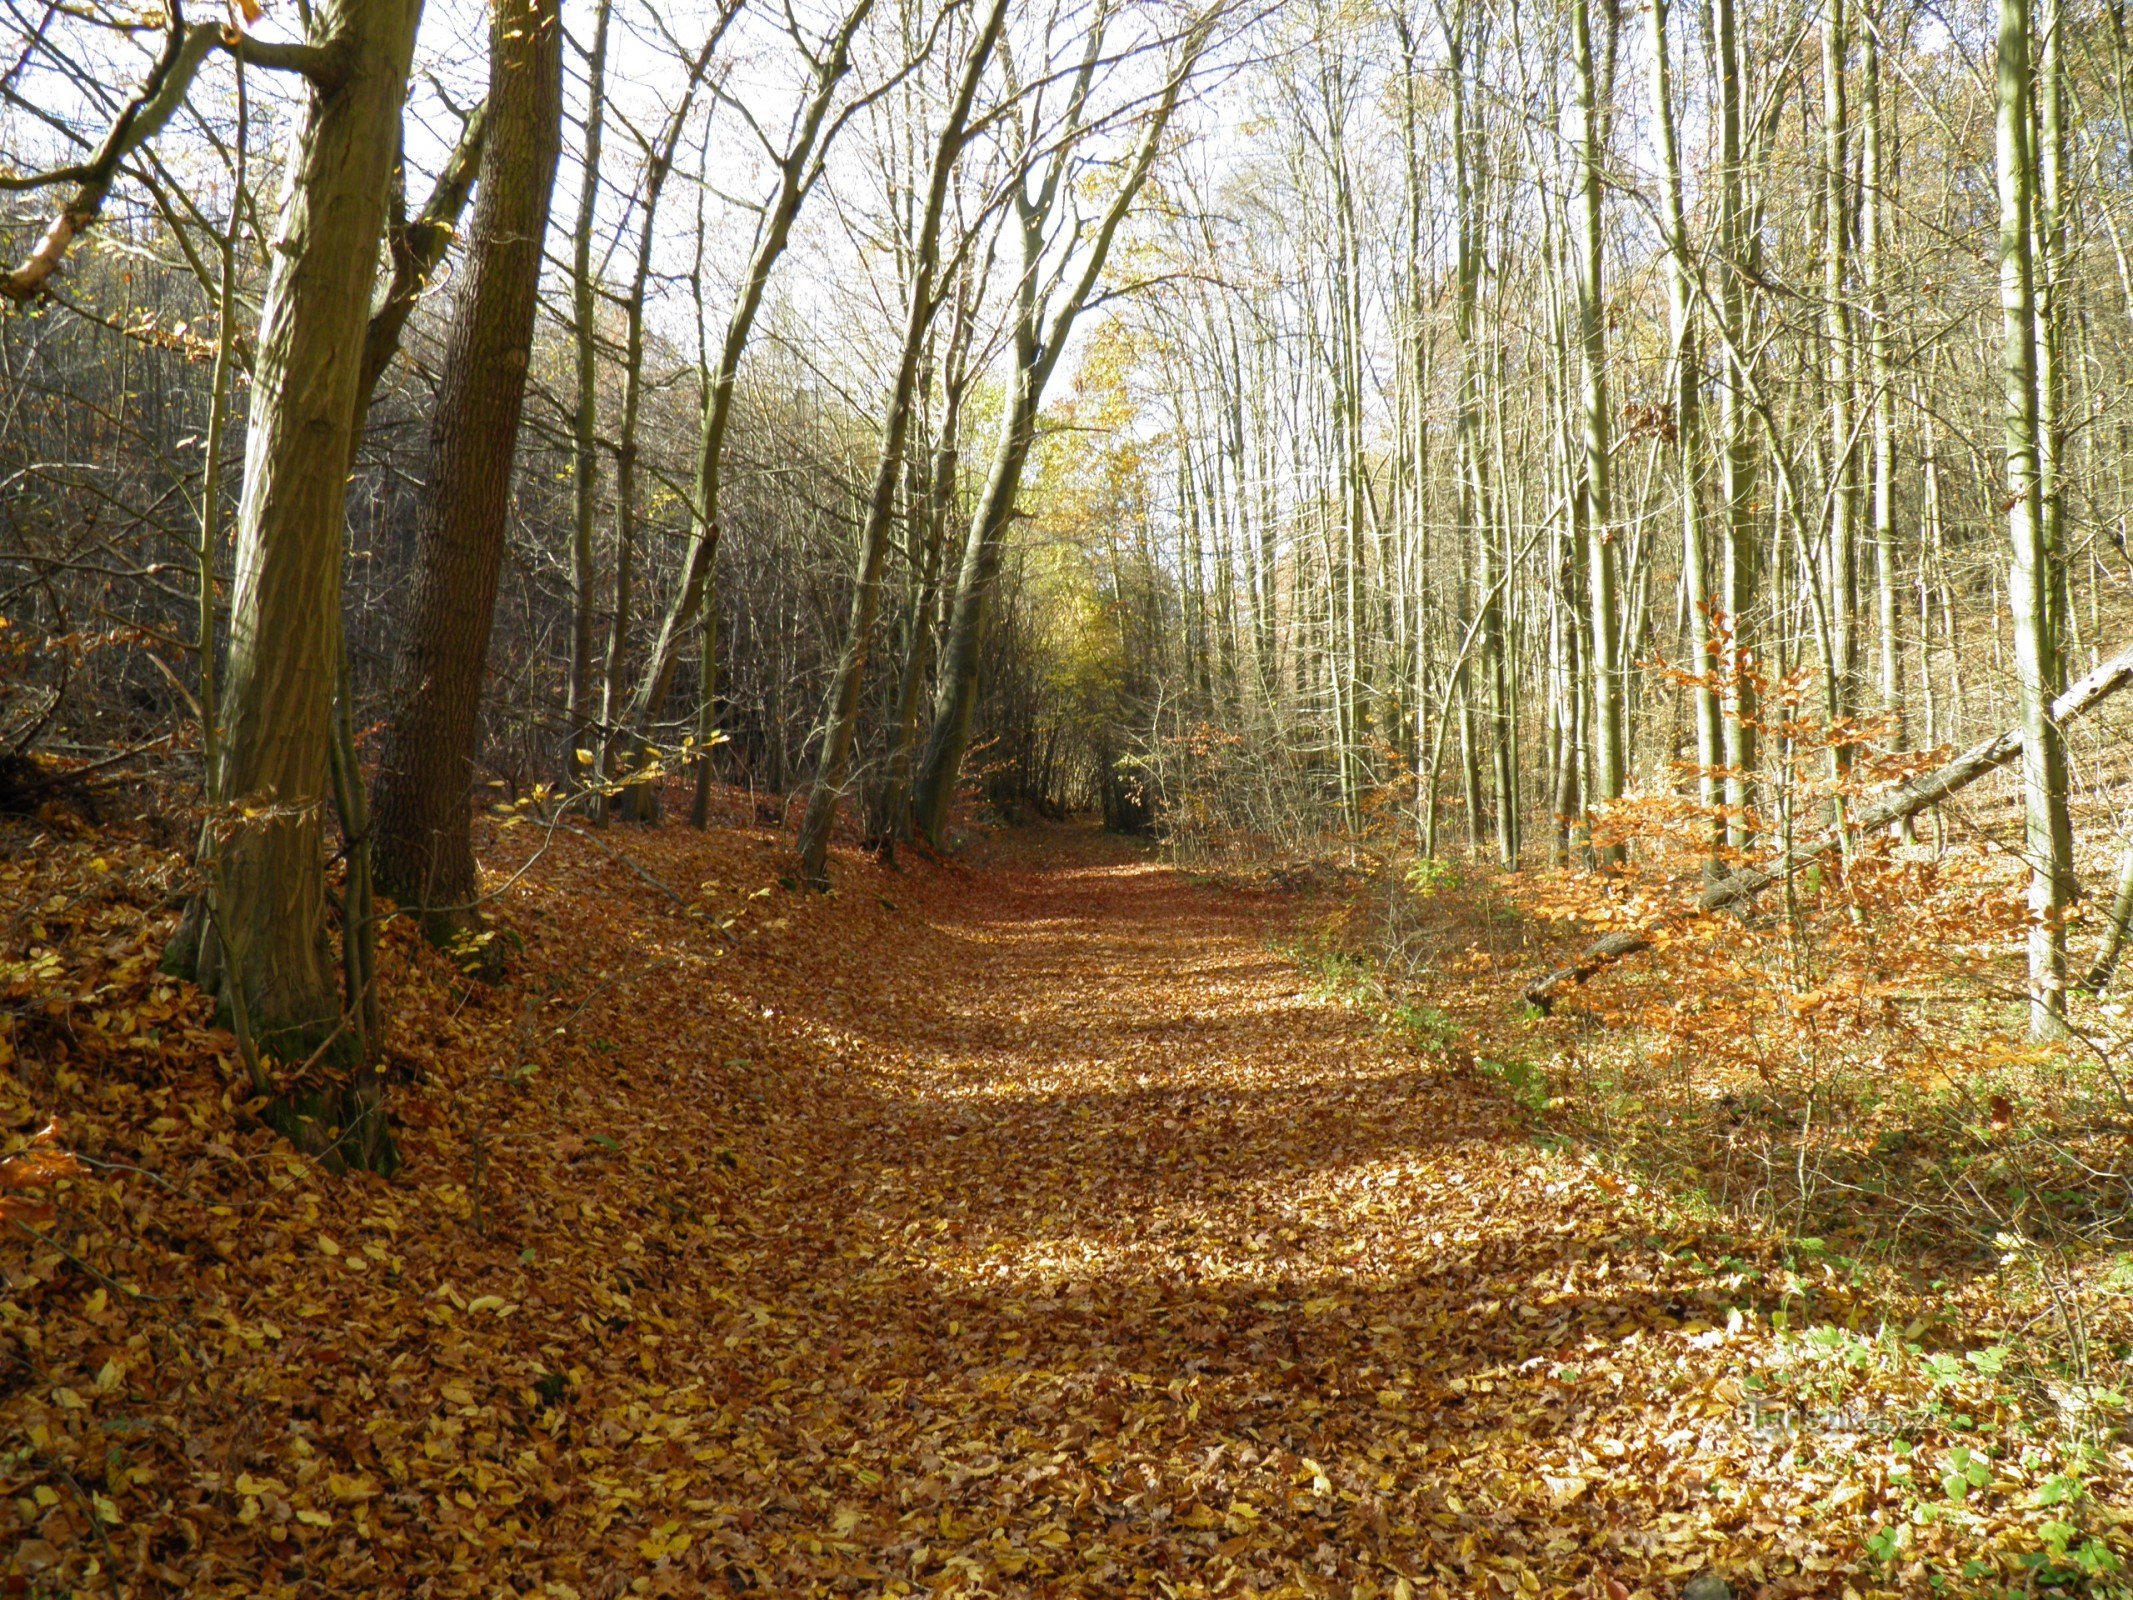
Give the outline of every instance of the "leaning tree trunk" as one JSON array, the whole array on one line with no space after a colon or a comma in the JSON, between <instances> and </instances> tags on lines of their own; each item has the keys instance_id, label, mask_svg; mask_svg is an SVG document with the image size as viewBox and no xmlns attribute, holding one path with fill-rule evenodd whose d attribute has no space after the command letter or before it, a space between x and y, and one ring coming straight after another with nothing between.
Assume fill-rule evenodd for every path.
<instances>
[{"instance_id":1,"label":"leaning tree trunk","mask_svg":"<svg viewBox=\"0 0 2133 1600\"><path fill-rule=\"evenodd\" d=\"M1037 416L1050 375L1104 269L1118 231L1147 178L1182 91L1209 39L1216 12L1210 12L1185 36L1171 75L1147 117L1124 177L1088 238L1077 274L1069 281L1053 281L1051 320L1040 323L1037 277L1046 252L1044 233L1075 135L1056 145L1052 169L1035 197L1023 189L1015 196L1024 258L1014 330L1014 371L990 472L971 526L959 570L939 669L933 719L913 788L913 831L937 848L942 843L977 700L980 646L1007 531L1035 435ZM1093 71L1098 54L1093 49L1081 67L1084 78Z\"/></svg>"},{"instance_id":2,"label":"leaning tree trunk","mask_svg":"<svg viewBox=\"0 0 2133 1600\"><path fill-rule=\"evenodd\" d=\"M562 52L557 0L503 0L497 11L491 59L490 122L471 234L448 338L430 436L425 495L418 523L414 611L401 659L374 806L378 883L403 903L419 907L427 935L442 945L479 926L469 806L481 689L509 513L513 470L560 133Z\"/></svg>"},{"instance_id":3,"label":"leaning tree trunk","mask_svg":"<svg viewBox=\"0 0 2133 1600\"><path fill-rule=\"evenodd\" d=\"M1034 372L1036 340L1019 333L1016 372L987 481L972 519L954 589L950 618L941 654L933 719L913 787L911 824L915 833L937 849L945 843L945 830L977 700L980 644L1023 468L1033 443L1041 381Z\"/></svg>"},{"instance_id":4,"label":"leaning tree trunk","mask_svg":"<svg viewBox=\"0 0 2133 1600\"><path fill-rule=\"evenodd\" d=\"M827 146L843 124L829 119L839 87L849 70L853 44L874 0L854 0L816 68L810 95L787 153L777 163L778 183L765 209L748 269L728 320L716 370L708 376L701 412L695 493L680 582L661 621L627 720L640 737L665 714L685 630L701 613L705 628L699 641L700 683L698 713L699 775L707 809L709 748L718 663L715 586L725 441L732 416L739 372L774 269L788 245L798 214L822 168ZM701 828L708 817L691 818Z\"/></svg>"},{"instance_id":5,"label":"leaning tree trunk","mask_svg":"<svg viewBox=\"0 0 2133 1600\"><path fill-rule=\"evenodd\" d=\"M352 452L367 322L420 0L323 0L309 29L328 59L293 136L253 367L245 480L236 535L235 583L214 804L199 847L200 867L214 889L196 905L166 963L245 1012L258 1043L273 1054L299 1060L344 1038L339 994L326 937L323 833L336 670L345 489Z\"/></svg>"},{"instance_id":6,"label":"leaning tree trunk","mask_svg":"<svg viewBox=\"0 0 2133 1600\"><path fill-rule=\"evenodd\" d=\"M913 268L903 340L892 384L880 453L865 517L846 638L824 712L822 750L800 834L801 877L813 887L827 888L827 854L855 737L861 689L871 640L921 352L941 300L934 290L940 262L940 237L949 184L966 141L966 131L981 78L1004 27L1008 0L994 0L966 55L957 88L937 140L920 231L912 247Z\"/></svg>"},{"instance_id":7,"label":"leaning tree trunk","mask_svg":"<svg viewBox=\"0 0 2133 1600\"><path fill-rule=\"evenodd\" d=\"M2091 994L2100 994L2107 987L2116 968L2129 931L2133 926L2133 838L2129 838L2122 850L2117 884L2109 911L2099 952L2083 983L2083 988Z\"/></svg>"}]
</instances>

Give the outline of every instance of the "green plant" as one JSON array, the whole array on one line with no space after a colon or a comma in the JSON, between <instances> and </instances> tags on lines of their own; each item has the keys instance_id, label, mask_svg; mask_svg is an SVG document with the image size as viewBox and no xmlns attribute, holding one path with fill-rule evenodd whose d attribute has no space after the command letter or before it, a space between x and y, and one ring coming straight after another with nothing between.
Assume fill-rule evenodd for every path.
<instances>
[{"instance_id":1,"label":"green plant","mask_svg":"<svg viewBox=\"0 0 2133 1600\"><path fill-rule=\"evenodd\" d=\"M1463 881L1458 869L1450 862L1434 857L1417 858L1407 869L1403 879L1407 889L1417 899L1427 899L1441 892L1457 890Z\"/></svg>"},{"instance_id":2,"label":"green plant","mask_svg":"<svg viewBox=\"0 0 2133 1600\"><path fill-rule=\"evenodd\" d=\"M1401 1001L1389 1006L1389 1014L1392 1022L1416 1047L1427 1050L1443 1049L1456 1041L1460 1033L1458 1025L1436 1008L1411 1001Z\"/></svg>"},{"instance_id":3,"label":"green plant","mask_svg":"<svg viewBox=\"0 0 2133 1600\"><path fill-rule=\"evenodd\" d=\"M1548 1082L1544 1072L1534 1064L1515 1058L1502 1059L1480 1058L1476 1064L1486 1074L1504 1084L1519 1104L1530 1113L1537 1114L1546 1109L1550 1098Z\"/></svg>"}]
</instances>

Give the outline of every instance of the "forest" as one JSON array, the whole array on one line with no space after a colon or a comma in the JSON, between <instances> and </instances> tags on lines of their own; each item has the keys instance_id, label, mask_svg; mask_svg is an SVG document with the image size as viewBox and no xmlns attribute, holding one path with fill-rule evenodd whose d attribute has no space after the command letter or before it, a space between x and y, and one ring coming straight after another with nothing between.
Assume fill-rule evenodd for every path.
<instances>
[{"instance_id":1,"label":"forest","mask_svg":"<svg viewBox=\"0 0 2133 1600\"><path fill-rule=\"evenodd\" d=\"M2120 982L2133 879L2133 32L2112 0L229 0L0 0L0 1594L163 1595L1581 1596L2133 1595L2133 1024Z\"/></svg>"}]
</instances>

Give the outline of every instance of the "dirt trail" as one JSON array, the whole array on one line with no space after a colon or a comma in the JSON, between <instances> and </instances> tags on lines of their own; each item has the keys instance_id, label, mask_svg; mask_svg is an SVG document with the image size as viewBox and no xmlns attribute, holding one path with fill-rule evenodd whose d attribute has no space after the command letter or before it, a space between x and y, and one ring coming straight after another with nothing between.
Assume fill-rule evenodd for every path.
<instances>
[{"instance_id":1,"label":"dirt trail","mask_svg":"<svg viewBox=\"0 0 2133 1600\"><path fill-rule=\"evenodd\" d=\"M774 1286L799 1313L756 1357L801 1329L812 1346L780 1408L781 1458L746 1488L770 1506L747 1531L773 1585L981 1587L991 1592L1360 1595L1417 1591L1547 1593L1672 1588L1709 1564L1816 1593L1828 1583L1828 1553L1799 1521L1714 1505L1696 1447L1738 1450L1738 1396L1707 1392L1726 1370L1719 1293L1654 1249L1579 1168L1536 1147L1493 1084L1452 1075L1311 988L1274 940L1292 906L1198 888L1119 843L1079 829L1010 838L984 870L929 898L924 924L854 956L831 1003L793 1020L844 1084L790 1084L820 1166L761 1192L755 1222L793 1245ZM736 1401L761 1367L728 1377Z\"/></svg>"},{"instance_id":2,"label":"dirt trail","mask_svg":"<svg viewBox=\"0 0 2133 1600\"><path fill-rule=\"evenodd\" d=\"M1200 887L1086 828L1008 834L974 862L891 870L845 855L832 897L777 888L787 844L770 832L611 829L606 844L525 827L489 839L513 975L490 989L394 933L394 1109L407 1168L392 1181L328 1177L257 1126L227 1038L152 968L181 861L170 846L90 836L13 857L11 871L76 886L46 902L53 963L16 1034L9 1125L58 1114L73 1146L100 1163L61 1194L52 1249L24 1228L0 1260L0 1526L13 1584L197 1596L764 1594L1669 1596L1709 1565L1747 1594L1836 1594L1894 1489L1857 1454L1874 1417L1793 1433L1740 1385L1774 1349L1767 1322L1727 1328L1735 1280L1650 1237L1626 1187L1539 1145L1495 1085L1418 1054L1310 984L1277 949L1295 902Z\"/></svg>"}]
</instances>

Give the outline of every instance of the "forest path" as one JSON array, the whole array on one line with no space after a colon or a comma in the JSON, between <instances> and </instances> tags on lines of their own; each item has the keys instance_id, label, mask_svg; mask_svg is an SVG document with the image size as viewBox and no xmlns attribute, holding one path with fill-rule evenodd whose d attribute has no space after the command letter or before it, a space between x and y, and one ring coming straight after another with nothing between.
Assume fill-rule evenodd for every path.
<instances>
[{"instance_id":1,"label":"forest path","mask_svg":"<svg viewBox=\"0 0 2133 1600\"><path fill-rule=\"evenodd\" d=\"M760 1192L753 1226L791 1244L762 1260L806 1331L801 1363L771 1363L794 1387L755 1400L790 1418L747 1538L826 1591L1174 1594L1622 1593L1778 1551L1809 1563L1798 1592L1817 1592L1830 1565L1812 1533L1708 1501L1700 1449L1737 1454L1746 1441L1738 1391L1707 1393L1731 1367L1712 1279L1661 1254L1581 1166L1537 1147L1495 1086L1424 1060L1352 1007L1318 996L1276 940L1293 902L1204 888L1087 829L1043 828L1005 837L980 869L958 869L903 926L827 962L818 986L779 963L797 1030L838 1084L804 1073L771 1098L770 1121L805 1120L806 1167Z\"/></svg>"},{"instance_id":2,"label":"forest path","mask_svg":"<svg viewBox=\"0 0 2133 1600\"><path fill-rule=\"evenodd\" d=\"M1892 1440L1936 1413L1940 1392L1875 1397L1839 1338L1810 1360L1772 1334L1735 1248L1534 1136L1496 1084L1400 1043L1280 954L1296 900L1203 887L1084 827L1014 830L959 861L892 869L843 853L828 897L783 888L788 836L739 825L576 834L498 825L483 840L513 965L505 985L476 984L398 925L389 939L391 1106L407 1166L390 1181L331 1175L258 1124L226 1033L153 971L184 862L172 845L91 832L0 860L50 917L59 954L17 1086L102 1165L67 1181L63 1251L22 1233L0 1256L0 1339L35 1336L0 1388L0 1515L5 1581L192 1597L761 1595L1215 1596L1672 1595L1708 1564L1742 1595L1891 1591L1860 1550L1876 1523L1903 1515ZM1882 1312L1825 1283L1819 1311L1871 1330Z\"/></svg>"}]
</instances>

